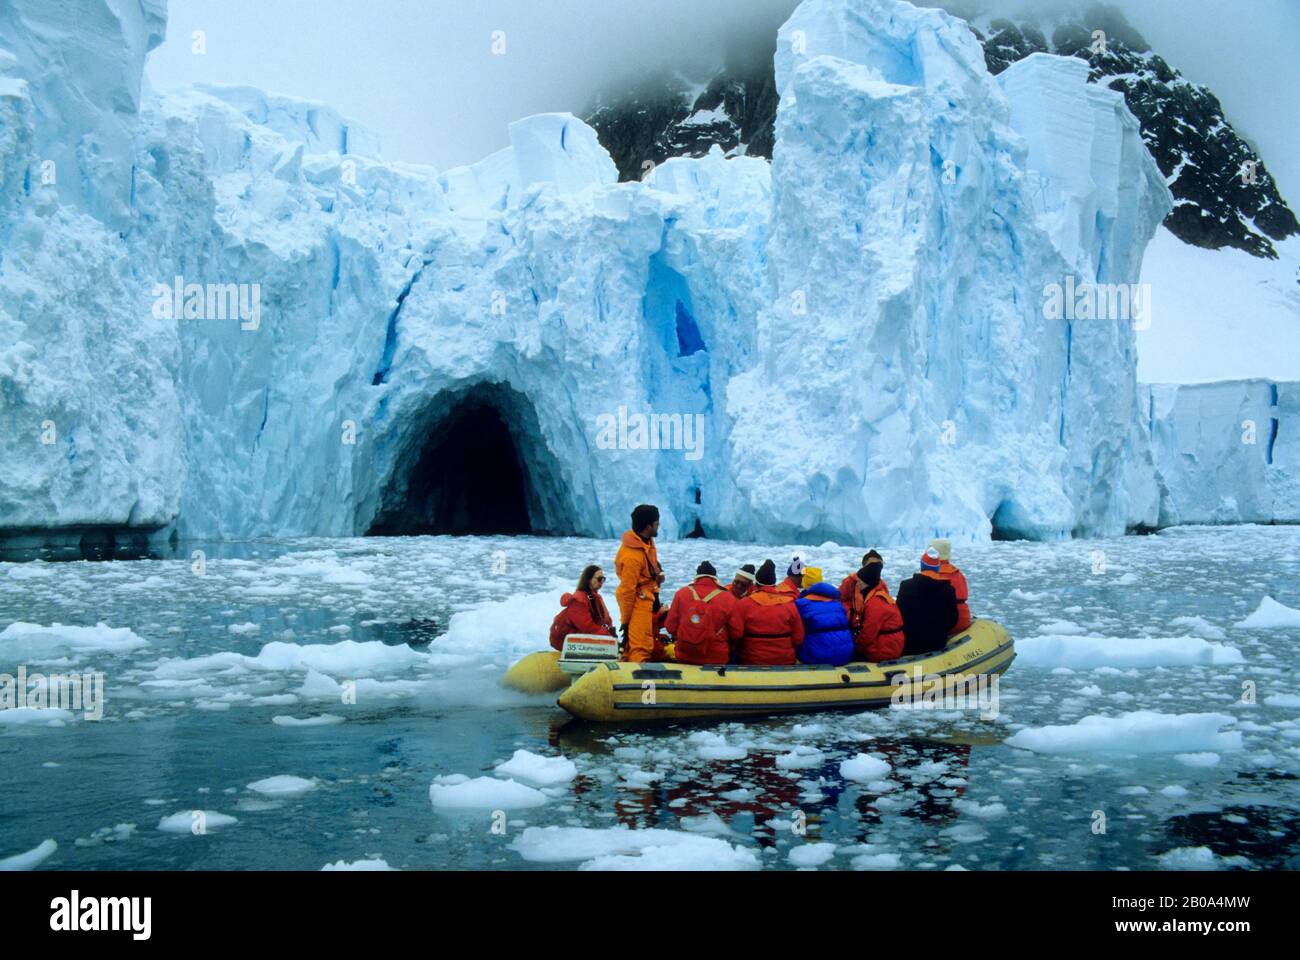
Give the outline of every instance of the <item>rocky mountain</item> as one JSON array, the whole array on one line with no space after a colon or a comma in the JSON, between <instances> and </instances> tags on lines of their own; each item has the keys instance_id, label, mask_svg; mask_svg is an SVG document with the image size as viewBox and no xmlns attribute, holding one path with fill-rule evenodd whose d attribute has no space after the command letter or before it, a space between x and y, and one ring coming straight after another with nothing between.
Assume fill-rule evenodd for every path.
<instances>
[{"instance_id":1,"label":"rocky mountain","mask_svg":"<svg viewBox=\"0 0 1300 960\"><path fill-rule=\"evenodd\" d=\"M969 25L983 46L987 68L995 75L1036 51L1076 57L1089 62L1089 81L1120 91L1141 126L1143 137L1176 199L1164 225L1184 242L1209 249L1235 247L1258 257L1277 258L1274 242L1300 232L1300 226L1258 153L1231 127L1214 92L1183 77L1155 52L1115 6L1094 3L1068 15L1045 20L970 17ZM746 39L746 48L728 50L725 64L714 75L692 79L672 72L619 93L599 96L586 117L615 161L621 179L641 179L651 167L672 156L700 157L717 144L726 154L771 157L777 101L772 66L775 30L763 37Z\"/></svg>"}]
</instances>

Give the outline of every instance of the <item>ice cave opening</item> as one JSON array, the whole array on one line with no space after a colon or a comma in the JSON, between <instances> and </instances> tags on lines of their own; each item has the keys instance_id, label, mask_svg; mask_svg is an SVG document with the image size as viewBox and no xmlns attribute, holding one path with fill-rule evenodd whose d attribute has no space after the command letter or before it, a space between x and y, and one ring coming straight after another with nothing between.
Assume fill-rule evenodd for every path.
<instances>
[{"instance_id":1,"label":"ice cave opening","mask_svg":"<svg viewBox=\"0 0 1300 960\"><path fill-rule=\"evenodd\" d=\"M432 405L423 428L416 431L405 457L400 457L368 535L517 535L573 532L571 522L566 522L558 494L558 469L537 428L535 411L523 396L501 384L481 384L453 396L441 396Z\"/></svg>"}]
</instances>

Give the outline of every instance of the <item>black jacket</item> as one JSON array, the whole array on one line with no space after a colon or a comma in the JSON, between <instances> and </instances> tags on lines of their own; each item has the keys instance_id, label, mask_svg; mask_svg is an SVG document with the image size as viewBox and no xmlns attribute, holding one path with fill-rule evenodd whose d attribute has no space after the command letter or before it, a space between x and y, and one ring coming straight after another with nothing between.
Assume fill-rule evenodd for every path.
<instances>
[{"instance_id":1,"label":"black jacket","mask_svg":"<svg viewBox=\"0 0 1300 960\"><path fill-rule=\"evenodd\" d=\"M900 585L897 597L897 605L903 619L905 643L903 656L908 656L940 650L946 645L949 631L956 625L958 618L955 590L949 581L928 577L919 572Z\"/></svg>"}]
</instances>

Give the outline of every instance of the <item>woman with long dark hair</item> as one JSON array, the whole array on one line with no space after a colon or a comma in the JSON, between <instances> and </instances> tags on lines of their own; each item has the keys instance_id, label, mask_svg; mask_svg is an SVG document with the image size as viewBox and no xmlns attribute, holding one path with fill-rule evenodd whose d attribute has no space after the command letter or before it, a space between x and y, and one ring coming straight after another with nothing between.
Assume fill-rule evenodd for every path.
<instances>
[{"instance_id":1,"label":"woman with long dark hair","mask_svg":"<svg viewBox=\"0 0 1300 960\"><path fill-rule=\"evenodd\" d=\"M589 565L583 569L574 591L563 594L560 600L562 608L553 621L550 634L550 644L557 651L562 650L564 638L572 633L616 636L611 617L600 593L606 579L603 571L598 565Z\"/></svg>"}]
</instances>

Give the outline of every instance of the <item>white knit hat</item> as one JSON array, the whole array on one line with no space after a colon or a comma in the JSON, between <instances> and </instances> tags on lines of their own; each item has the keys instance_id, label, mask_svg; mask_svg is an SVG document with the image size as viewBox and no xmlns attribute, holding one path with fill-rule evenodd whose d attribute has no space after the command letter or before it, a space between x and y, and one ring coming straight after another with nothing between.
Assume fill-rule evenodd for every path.
<instances>
[{"instance_id":1,"label":"white knit hat","mask_svg":"<svg viewBox=\"0 0 1300 960\"><path fill-rule=\"evenodd\" d=\"M952 546L950 540L937 538L929 541L928 547L934 550L944 562L951 562L951 556Z\"/></svg>"}]
</instances>

